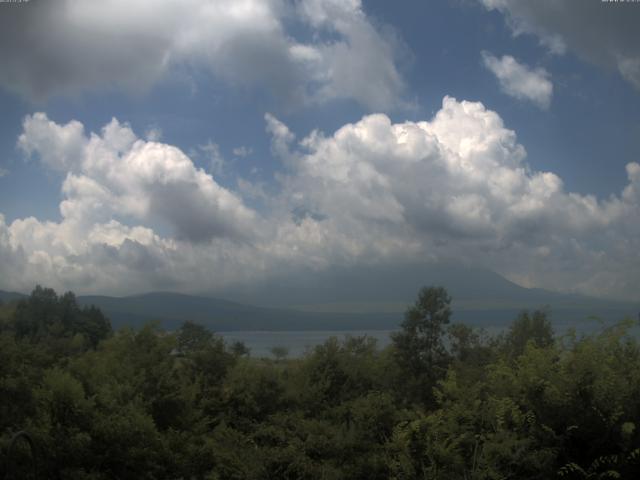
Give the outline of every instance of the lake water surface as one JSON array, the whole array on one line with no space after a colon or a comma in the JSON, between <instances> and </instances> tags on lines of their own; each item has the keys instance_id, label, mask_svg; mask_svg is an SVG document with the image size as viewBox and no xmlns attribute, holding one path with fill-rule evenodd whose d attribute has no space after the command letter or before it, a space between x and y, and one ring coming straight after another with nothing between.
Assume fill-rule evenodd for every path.
<instances>
[{"instance_id":1,"label":"lake water surface","mask_svg":"<svg viewBox=\"0 0 640 480\"><path fill-rule=\"evenodd\" d=\"M329 338L333 336L341 340L348 336L357 337L366 336L375 339L379 348L385 348L391 341L391 330L356 330L352 331L240 331L218 332L228 342L242 341L250 350L251 357L272 357L270 349L277 346L288 348L290 357L301 357L305 351L325 342Z\"/></svg>"},{"instance_id":2,"label":"lake water surface","mask_svg":"<svg viewBox=\"0 0 640 480\"><path fill-rule=\"evenodd\" d=\"M342 340L347 336L358 337L367 336L376 340L378 348L384 348L391 343L391 333L397 330L347 330L337 331L328 330L326 331L239 331L217 332L228 342L242 341L250 350L251 357L272 357L271 348L276 347L286 347L289 351L289 357L301 357L307 350L323 343L332 336ZM557 336L562 336L571 328L576 328L578 334L587 334L602 330L614 323L604 324L592 321L578 324L572 323L556 323L552 325ZM486 334L493 336L505 330L506 324L500 325L483 325L482 328ZM633 331L638 334L637 326Z\"/></svg>"}]
</instances>

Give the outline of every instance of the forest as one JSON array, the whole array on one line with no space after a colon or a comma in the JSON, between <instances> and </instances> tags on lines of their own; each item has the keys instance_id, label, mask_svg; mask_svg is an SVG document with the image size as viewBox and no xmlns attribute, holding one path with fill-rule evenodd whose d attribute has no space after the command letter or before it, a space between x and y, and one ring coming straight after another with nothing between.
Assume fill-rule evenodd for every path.
<instances>
[{"instance_id":1,"label":"forest","mask_svg":"<svg viewBox=\"0 0 640 480\"><path fill-rule=\"evenodd\" d=\"M219 336L186 318L181 328L168 333L152 322L141 328L114 330L99 308L79 306L73 293L60 294L38 286L28 298L0 305L0 478L106 479L572 479L640 478L640 351L634 319L626 319L590 334L554 334L550 311L523 311L504 332L494 335L452 321L451 298L443 287L422 287L388 347L381 348L369 337L332 338L300 358L287 358L286 350L275 350L271 358L255 358L242 343L228 344Z\"/></svg>"}]
</instances>

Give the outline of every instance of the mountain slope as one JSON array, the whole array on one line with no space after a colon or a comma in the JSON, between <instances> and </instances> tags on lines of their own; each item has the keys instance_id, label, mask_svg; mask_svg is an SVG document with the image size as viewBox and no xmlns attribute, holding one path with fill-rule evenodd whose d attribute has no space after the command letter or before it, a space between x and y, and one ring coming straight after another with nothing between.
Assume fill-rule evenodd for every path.
<instances>
[{"instance_id":1,"label":"mountain slope","mask_svg":"<svg viewBox=\"0 0 640 480\"><path fill-rule=\"evenodd\" d=\"M139 326L150 320L158 320L165 329L176 329L186 320L198 322L216 331L251 330L332 330L359 329L387 329L396 327L400 317L393 313L374 314L326 313L306 312L288 309L261 308L219 299L172 293L155 292L147 294L127 297L83 296L77 298L82 305L96 305L112 320L112 324L117 328L124 325Z\"/></svg>"},{"instance_id":2,"label":"mountain slope","mask_svg":"<svg viewBox=\"0 0 640 480\"><path fill-rule=\"evenodd\" d=\"M455 310L473 309L532 308L549 305L553 308L568 307L603 308L614 307L632 307L633 303L598 299L576 294L558 293L536 288L524 288L489 270L451 264L419 264L414 263L389 267L371 266L354 269L346 267L320 272L302 272L248 287L238 286L215 292L216 296L246 303L276 307L293 307L307 310L344 311L344 306L360 305L360 311L404 311L407 305L415 300L417 293L422 286L435 285L444 286L452 297Z\"/></svg>"},{"instance_id":3,"label":"mountain slope","mask_svg":"<svg viewBox=\"0 0 640 480\"><path fill-rule=\"evenodd\" d=\"M4 291L0 290L0 302L5 303L20 299L25 297L27 295L25 295L21 293Z\"/></svg>"},{"instance_id":4,"label":"mountain slope","mask_svg":"<svg viewBox=\"0 0 640 480\"><path fill-rule=\"evenodd\" d=\"M404 311L415 299L419 288L428 285L443 285L453 297L453 320L474 325L497 327L507 325L521 310L549 306L555 325L571 325L581 329L588 317L595 316L607 321L616 321L628 316L636 318L640 309L639 303L604 300L579 295L524 288L489 270L442 264L411 264L397 267L367 267L355 270L347 267L324 272L301 272L250 287L239 286L215 292L215 298L208 295L196 296L165 292L157 292L118 298L106 296L79 296L78 301L84 305L94 304L103 310L116 328L126 325L139 326L150 320L158 320L165 328L175 329L185 320L196 321L218 331L247 330L355 330L396 329L402 320ZM0 299L10 300L20 298L21 294L0 291Z\"/></svg>"}]
</instances>

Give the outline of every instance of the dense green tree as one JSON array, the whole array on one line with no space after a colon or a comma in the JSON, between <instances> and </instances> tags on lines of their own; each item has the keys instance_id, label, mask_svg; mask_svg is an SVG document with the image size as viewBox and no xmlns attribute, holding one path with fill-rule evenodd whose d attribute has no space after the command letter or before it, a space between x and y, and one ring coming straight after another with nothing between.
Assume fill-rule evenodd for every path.
<instances>
[{"instance_id":1,"label":"dense green tree","mask_svg":"<svg viewBox=\"0 0 640 480\"><path fill-rule=\"evenodd\" d=\"M72 292L68 292L61 296L57 295L54 290L37 286L28 298L18 301L10 326L18 339L27 339L33 343L37 343L44 339L48 339L47 346L57 353L64 354L67 348L76 349L84 346L93 348L103 339L107 338L112 332L110 322L98 308L92 306L81 308L78 304L75 296Z\"/></svg>"},{"instance_id":2,"label":"dense green tree","mask_svg":"<svg viewBox=\"0 0 640 480\"><path fill-rule=\"evenodd\" d=\"M432 389L438 380L444 376L449 358L443 341L446 325L450 322L451 312L450 306L451 298L443 287L424 287L419 293L418 298L413 306L406 311L404 320L401 325L402 330L392 336L397 361L405 376L403 382L411 399L429 404L433 401Z\"/></svg>"},{"instance_id":3,"label":"dense green tree","mask_svg":"<svg viewBox=\"0 0 640 480\"><path fill-rule=\"evenodd\" d=\"M178 332L177 339L177 343L178 353L183 354L187 354L203 350L210 346L212 341L214 338L213 334L203 326L193 322L189 321L183 323Z\"/></svg>"},{"instance_id":4,"label":"dense green tree","mask_svg":"<svg viewBox=\"0 0 640 480\"><path fill-rule=\"evenodd\" d=\"M269 363L258 363L245 359L236 364L229 372L224 384L224 397L227 423L242 427L246 427L249 423L261 421L285 406L285 389L284 380L281 372L271 367Z\"/></svg>"},{"instance_id":5,"label":"dense green tree","mask_svg":"<svg viewBox=\"0 0 640 480\"><path fill-rule=\"evenodd\" d=\"M638 478L640 474L640 354L636 325L630 320L589 335L555 337L546 312L522 313L502 336L492 337L465 325L448 325L450 298L442 288L423 289L391 345L383 350L369 337L332 338L298 358L251 358L245 349L227 345L221 337L190 321L175 332L166 332L153 322L139 329L124 328L110 335L100 310L80 308L73 294L58 296L52 290L37 288L29 298L0 308L0 478L4 478L9 441L17 431L27 430L36 443L38 460L47 478L93 479L130 478L153 479L465 479ZM26 450L13 452L23 464L30 454Z\"/></svg>"},{"instance_id":6,"label":"dense green tree","mask_svg":"<svg viewBox=\"0 0 640 480\"><path fill-rule=\"evenodd\" d=\"M230 350L235 357L241 357L250 355L250 350L246 345L246 344L241 341L235 341L230 345Z\"/></svg>"},{"instance_id":7,"label":"dense green tree","mask_svg":"<svg viewBox=\"0 0 640 480\"><path fill-rule=\"evenodd\" d=\"M316 347L304 360L301 373L303 378L300 389L305 392L304 397L307 407L311 409L326 407L332 407L344 401L353 399L372 391L384 389L386 373L377 351L375 340L369 337L347 337L341 342L335 337L331 337L323 344Z\"/></svg>"},{"instance_id":8,"label":"dense green tree","mask_svg":"<svg viewBox=\"0 0 640 480\"><path fill-rule=\"evenodd\" d=\"M270 352L276 360L277 361L281 361L285 359L289 354L289 350L287 347L281 346L275 346L270 349Z\"/></svg>"},{"instance_id":9,"label":"dense green tree","mask_svg":"<svg viewBox=\"0 0 640 480\"><path fill-rule=\"evenodd\" d=\"M536 310L531 314L527 311L522 312L510 327L504 339L505 346L510 355L515 357L523 353L527 344L530 342L539 347L545 347L551 345L554 340L554 332L549 317L548 311L542 310Z\"/></svg>"}]
</instances>

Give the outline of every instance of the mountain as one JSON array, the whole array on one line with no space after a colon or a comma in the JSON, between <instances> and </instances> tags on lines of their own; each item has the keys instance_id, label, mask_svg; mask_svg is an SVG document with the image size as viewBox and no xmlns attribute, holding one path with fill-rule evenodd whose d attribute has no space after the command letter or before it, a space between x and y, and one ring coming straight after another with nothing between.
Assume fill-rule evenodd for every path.
<instances>
[{"instance_id":1,"label":"mountain","mask_svg":"<svg viewBox=\"0 0 640 480\"><path fill-rule=\"evenodd\" d=\"M0 290L0 301L1 303L5 303L20 299L26 297L26 295L21 293L13 292L9 292Z\"/></svg>"},{"instance_id":2,"label":"mountain","mask_svg":"<svg viewBox=\"0 0 640 480\"><path fill-rule=\"evenodd\" d=\"M443 285L452 296L453 321L488 327L502 327L510 323L522 310L549 307L553 323L560 329L573 326L583 331L596 324L588 318L594 316L606 321L616 321L629 316L637 319L640 303L606 300L579 295L553 292L542 289L521 287L492 271L457 265L433 264L412 264L392 267L338 268L322 272L301 272L250 286L237 286L198 296L166 292L158 292L122 297L98 296L78 296L81 305L95 305L102 309L116 328L126 325L139 326L150 320L158 320L166 329L175 329L185 320L197 321L216 331L251 330L368 330L397 328L408 305L414 302L420 287L430 285ZM0 291L0 300L20 299L21 294Z\"/></svg>"},{"instance_id":3,"label":"mountain","mask_svg":"<svg viewBox=\"0 0 640 480\"><path fill-rule=\"evenodd\" d=\"M122 298L106 297L79 297L80 302L96 304L110 316L116 326L124 324L138 325L149 319L158 319L168 328L176 328L183 320L192 320L205 324L216 331L244 330L365 330L398 328L407 306L414 302L420 287L430 285L443 285L452 296L453 320L483 327L502 327L509 324L522 310L549 307L553 321L560 330L572 325L583 331L597 324L587 319L594 316L606 321L617 321L628 316L636 317L640 304L600 299L574 294L566 294L522 287L489 270L446 264L412 264L392 267L341 268L322 272L302 272L246 287L238 286L214 292L216 299L209 295L194 296L171 293L153 293Z\"/></svg>"},{"instance_id":4,"label":"mountain","mask_svg":"<svg viewBox=\"0 0 640 480\"><path fill-rule=\"evenodd\" d=\"M333 269L322 272L305 272L249 287L235 287L215 293L220 296L244 303L249 303L281 308L294 308L306 311L363 313L382 312L401 314L415 299L420 288L429 285L440 285L445 287L453 298L452 306L455 320L479 324L501 324L509 321L523 309L533 309L548 306L555 320L563 323L580 322L591 316L613 321L629 316L636 317L640 308L640 302L632 302L600 299L577 294L559 293L537 288L525 288L512 282L490 270L453 264L435 263L411 264L389 266L371 266L354 269L346 267Z\"/></svg>"},{"instance_id":5,"label":"mountain","mask_svg":"<svg viewBox=\"0 0 640 480\"><path fill-rule=\"evenodd\" d=\"M241 302L274 307L295 307L307 310L316 306L359 304L377 309L381 304L395 305L403 310L409 302L413 302L419 289L426 285L440 285L445 287L459 306L530 306L537 306L550 300L556 303L577 303L593 299L579 295L563 294L537 289L524 288L489 270L449 264L407 264L390 266L365 266L355 269L347 267L335 268L320 272L303 271L247 286L236 285L214 292L216 296Z\"/></svg>"},{"instance_id":6,"label":"mountain","mask_svg":"<svg viewBox=\"0 0 640 480\"><path fill-rule=\"evenodd\" d=\"M159 320L163 327L171 330L177 328L186 320L198 322L216 331L253 330L342 330L389 329L396 328L400 317L392 313L375 314L341 313L308 312L291 309L264 308L213 298L165 292L155 292L146 294L124 297L92 296L78 296L78 302L82 305L96 305L111 319L113 326L117 328L124 325L139 326L150 320Z\"/></svg>"},{"instance_id":7,"label":"mountain","mask_svg":"<svg viewBox=\"0 0 640 480\"><path fill-rule=\"evenodd\" d=\"M170 330L177 329L183 322L188 320L200 323L215 331L258 330L272 331L295 330L362 330L395 329L402 317L394 313L369 314L307 312L289 309L262 308L219 299L167 292L153 292L147 294L119 297L96 295L78 296L77 301L82 306L94 305L100 308L110 320L114 328L129 326L137 328L150 321L159 321L163 328ZM27 297L24 294L0 291L0 299L7 302Z\"/></svg>"}]
</instances>

